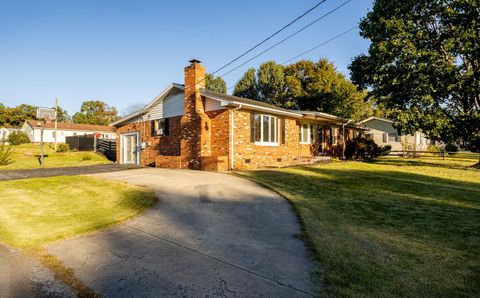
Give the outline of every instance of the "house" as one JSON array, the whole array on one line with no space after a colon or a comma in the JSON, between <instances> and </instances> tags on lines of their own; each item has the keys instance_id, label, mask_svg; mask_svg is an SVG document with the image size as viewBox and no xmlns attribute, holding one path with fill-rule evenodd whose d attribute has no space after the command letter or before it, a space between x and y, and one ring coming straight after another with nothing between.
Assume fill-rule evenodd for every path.
<instances>
[{"instance_id":1,"label":"house","mask_svg":"<svg viewBox=\"0 0 480 298\"><path fill-rule=\"evenodd\" d=\"M365 133L365 137L372 139L377 145L381 146L390 145L394 151L400 151L404 149L402 145L406 146L405 150L424 151L432 143L423 133L417 132L413 135L401 135L397 129L393 127L393 121L388 119L376 117L371 117L358 123L359 125L363 125L368 129Z\"/></svg>"},{"instance_id":2,"label":"house","mask_svg":"<svg viewBox=\"0 0 480 298\"><path fill-rule=\"evenodd\" d=\"M115 139L116 137L115 128L110 126L83 124L78 124L61 122L57 122L57 143L65 143L67 136L76 136L94 134L98 135L99 138L110 139ZM43 136L43 141L49 143L55 142L55 122L48 122L33 120L26 120L21 129L21 130L27 134L31 142L37 143L41 142L41 130L44 129Z\"/></svg>"},{"instance_id":3,"label":"house","mask_svg":"<svg viewBox=\"0 0 480 298\"><path fill-rule=\"evenodd\" d=\"M19 131L19 129L18 128L14 128L0 127L0 142L4 141L7 142L8 142L8 136L13 132Z\"/></svg>"},{"instance_id":4,"label":"house","mask_svg":"<svg viewBox=\"0 0 480 298\"><path fill-rule=\"evenodd\" d=\"M173 83L141 110L111 124L117 130L117 159L119 163L130 163L160 167L175 168L183 168L220 171L247 169L274 166L285 166L321 157L325 155L341 156L344 149L345 140L362 133L363 129L342 118L324 113L292 110L285 109L266 103L205 90L205 69L198 60L191 60L184 73L185 80L184 85Z\"/></svg>"}]
</instances>

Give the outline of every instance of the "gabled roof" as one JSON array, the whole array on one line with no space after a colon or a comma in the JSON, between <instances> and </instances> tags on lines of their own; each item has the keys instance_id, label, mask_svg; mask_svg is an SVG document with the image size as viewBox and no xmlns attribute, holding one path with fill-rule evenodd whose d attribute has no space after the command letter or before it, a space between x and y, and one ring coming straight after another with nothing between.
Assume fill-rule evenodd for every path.
<instances>
[{"instance_id":1,"label":"gabled roof","mask_svg":"<svg viewBox=\"0 0 480 298\"><path fill-rule=\"evenodd\" d=\"M141 110L137 112L135 112L129 115L114 122L110 123L110 126L116 126L134 118L142 116L144 114L153 106L158 102L163 99L169 95L179 91L183 91L185 87L181 84L176 83L172 83L168 86L157 96Z\"/></svg>"},{"instance_id":2,"label":"gabled roof","mask_svg":"<svg viewBox=\"0 0 480 298\"><path fill-rule=\"evenodd\" d=\"M61 122L57 122L57 130L69 130L88 131L97 132L115 132L115 128L110 126L104 125L79 124ZM53 122L44 123L44 122L31 119L25 121L33 128L40 128L42 127L48 129L55 129L55 123Z\"/></svg>"},{"instance_id":3,"label":"gabled roof","mask_svg":"<svg viewBox=\"0 0 480 298\"><path fill-rule=\"evenodd\" d=\"M366 119L359 122L357 123L360 124L364 124L373 120L376 120L385 122L389 123L393 123L393 121L385 118L377 117L373 116L371 117L370 117Z\"/></svg>"}]
</instances>

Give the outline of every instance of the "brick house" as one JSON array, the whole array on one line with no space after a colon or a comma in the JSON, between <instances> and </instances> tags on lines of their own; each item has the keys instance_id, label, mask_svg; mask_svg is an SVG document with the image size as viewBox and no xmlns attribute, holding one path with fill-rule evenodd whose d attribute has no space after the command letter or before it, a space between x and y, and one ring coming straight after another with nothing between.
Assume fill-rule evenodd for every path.
<instances>
[{"instance_id":1,"label":"brick house","mask_svg":"<svg viewBox=\"0 0 480 298\"><path fill-rule=\"evenodd\" d=\"M173 168L182 168L219 171L249 169L272 166L285 166L310 161L323 156L342 156L344 141L364 132L362 128L353 124L349 120L325 113L284 109L266 103L205 90L205 68L196 60L192 60L190 65L185 68L185 85L173 83L142 110L113 123L117 133L117 159L119 163L132 163L151 166Z\"/></svg>"}]
</instances>

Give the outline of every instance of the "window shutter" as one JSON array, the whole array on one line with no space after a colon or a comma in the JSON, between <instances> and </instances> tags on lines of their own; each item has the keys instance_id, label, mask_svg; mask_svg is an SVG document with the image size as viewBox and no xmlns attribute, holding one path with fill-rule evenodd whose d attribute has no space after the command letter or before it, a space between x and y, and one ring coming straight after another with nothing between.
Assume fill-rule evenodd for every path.
<instances>
[{"instance_id":1,"label":"window shutter","mask_svg":"<svg viewBox=\"0 0 480 298\"><path fill-rule=\"evenodd\" d=\"M280 121L280 138L281 144L285 144L285 118L281 118Z\"/></svg>"},{"instance_id":2,"label":"window shutter","mask_svg":"<svg viewBox=\"0 0 480 298\"><path fill-rule=\"evenodd\" d=\"M250 142L253 143L255 142L255 113L250 113Z\"/></svg>"},{"instance_id":3,"label":"window shutter","mask_svg":"<svg viewBox=\"0 0 480 298\"><path fill-rule=\"evenodd\" d=\"M165 120L164 135L167 136L169 135L169 118L166 118Z\"/></svg>"},{"instance_id":4,"label":"window shutter","mask_svg":"<svg viewBox=\"0 0 480 298\"><path fill-rule=\"evenodd\" d=\"M330 130L330 143L333 144L334 144L334 128L331 127Z\"/></svg>"},{"instance_id":5,"label":"window shutter","mask_svg":"<svg viewBox=\"0 0 480 298\"><path fill-rule=\"evenodd\" d=\"M153 119L151 122L150 120L151 132L151 136L155 136L155 122Z\"/></svg>"},{"instance_id":6,"label":"window shutter","mask_svg":"<svg viewBox=\"0 0 480 298\"><path fill-rule=\"evenodd\" d=\"M383 143L387 143L388 139L388 133L383 133Z\"/></svg>"},{"instance_id":7,"label":"window shutter","mask_svg":"<svg viewBox=\"0 0 480 298\"><path fill-rule=\"evenodd\" d=\"M314 133L315 127L314 125L310 125L310 143L312 143L313 144L315 140L314 137Z\"/></svg>"}]
</instances>

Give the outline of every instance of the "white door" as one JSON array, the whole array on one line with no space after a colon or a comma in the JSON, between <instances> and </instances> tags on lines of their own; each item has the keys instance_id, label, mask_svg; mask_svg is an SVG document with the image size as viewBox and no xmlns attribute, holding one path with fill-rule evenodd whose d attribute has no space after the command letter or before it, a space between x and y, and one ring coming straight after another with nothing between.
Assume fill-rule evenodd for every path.
<instances>
[{"instance_id":1,"label":"white door","mask_svg":"<svg viewBox=\"0 0 480 298\"><path fill-rule=\"evenodd\" d=\"M132 134L127 134L123 136L123 163L126 164L139 164L138 147L138 135L139 134L136 133Z\"/></svg>"}]
</instances>

